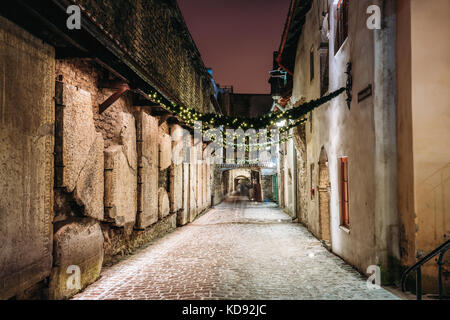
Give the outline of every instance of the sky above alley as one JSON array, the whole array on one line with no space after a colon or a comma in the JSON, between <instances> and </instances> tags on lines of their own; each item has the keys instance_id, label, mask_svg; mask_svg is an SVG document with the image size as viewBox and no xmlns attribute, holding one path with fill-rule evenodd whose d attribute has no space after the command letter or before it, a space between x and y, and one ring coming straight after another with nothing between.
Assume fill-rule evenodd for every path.
<instances>
[{"instance_id":1,"label":"sky above alley","mask_svg":"<svg viewBox=\"0 0 450 320\"><path fill-rule=\"evenodd\" d=\"M232 84L236 93L270 93L270 87L268 83L269 72L272 68L273 51L278 50L289 6L291 0L177 0L191 33L201 54L206 66L212 68L216 82L223 86Z\"/></svg>"}]
</instances>

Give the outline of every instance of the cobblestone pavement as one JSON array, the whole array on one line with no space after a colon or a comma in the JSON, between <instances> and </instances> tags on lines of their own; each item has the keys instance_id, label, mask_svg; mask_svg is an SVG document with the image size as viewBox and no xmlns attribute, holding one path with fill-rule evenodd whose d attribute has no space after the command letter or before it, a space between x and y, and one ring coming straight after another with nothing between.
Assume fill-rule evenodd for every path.
<instances>
[{"instance_id":1,"label":"cobblestone pavement","mask_svg":"<svg viewBox=\"0 0 450 320\"><path fill-rule=\"evenodd\" d=\"M302 226L291 222L290 218L274 205L229 201L213 209L190 225L180 228L129 258L104 271L100 280L73 299L197 299L231 299L235 300L250 299L397 299L394 295L384 289L376 290L367 290L366 279L339 258L329 252Z\"/></svg>"}]
</instances>

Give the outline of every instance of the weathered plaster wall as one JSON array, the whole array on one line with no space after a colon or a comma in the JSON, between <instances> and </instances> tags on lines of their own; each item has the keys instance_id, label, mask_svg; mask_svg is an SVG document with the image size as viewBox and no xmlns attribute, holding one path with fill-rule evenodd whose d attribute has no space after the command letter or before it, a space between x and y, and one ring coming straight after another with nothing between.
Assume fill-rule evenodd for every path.
<instances>
[{"instance_id":1,"label":"weathered plaster wall","mask_svg":"<svg viewBox=\"0 0 450 320\"><path fill-rule=\"evenodd\" d=\"M50 275L52 260L52 247L53 187L54 115L54 49L32 36L4 18L0 16L0 299L7 299L22 292Z\"/></svg>"},{"instance_id":2,"label":"weathered plaster wall","mask_svg":"<svg viewBox=\"0 0 450 320\"><path fill-rule=\"evenodd\" d=\"M406 266L415 264L416 258L415 235L414 185L413 145L412 140L412 111L411 107L412 91L411 68L411 4L410 0L402 0L397 2L396 12L397 16L397 40L396 49L397 71L397 135L398 157L397 161L398 165L398 189L397 193L398 201L398 209L400 224L400 237L401 263Z\"/></svg>"},{"instance_id":3,"label":"weathered plaster wall","mask_svg":"<svg viewBox=\"0 0 450 320\"><path fill-rule=\"evenodd\" d=\"M375 231L376 253L376 264L382 267L383 281L392 283L400 278L400 231L398 213L398 204L396 195L398 178L397 171L396 110L397 97L396 86L396 13L394 0L386 0L378 3L382 11L382 29L373 31L374 51L374 81L373 89L374 111L375 143L374 165L375 177Z\"/></svg>"},{"instance_id":4,"label":"weathered plaster wall","mask_svg":"<svg viewBox=\"0 0 450 320\"><path fill-rule=\"evenodd\" d=\"M323 138L321 135L326 129L322 129L322 126L326 126L325 116L328 105L324 105L307 116L309 120L304 126L301 131L297 131L297 140L298 155L300 162L298 165L302 170L299 177L302 181L300 194L302 203L305 207L301 209L300 221L307 226L316 236L320 235L318 203L317 192L313 195L311 191L317 184L317 166L321 145ZM307 16L303 31L300 37L297 52L292 103L295 106L320 96L320 62L318 49L320 45L319 22L317 5L317 1L313 1L313 5ZM310 81L310 53L312 49L314 56L314 67L315 73L314 78ZM302 150L302 139L306 144L306 150Z\"/></svg>"},{"instance_id":5,"label":"weathered plaster wall","mask_svg":"<svg viewBox=\"0 0 450 320\"><path fill-rule=\"evenodd\" d=\"M331 211L331 239L333 252L339 255L365 273L368 266L376 264L375 257L375 200L373 196L375 191L374 160L375 144L374 121L373 114L374 104L372 96L359 104L355 97L349 111L345 102L345 95L341 96L330 103L329 112L325 123L329 130L324 134L328 141L324 145L329 155L329 162L331 189L330 207ZM335 52L334 46L330 45L330 91L335 90L345 85L345 73L347 62L351 61L353 65L353 81L354 95L374 81L374 64L373 31L367 29L364 23L359 23L366 20L366 12L357 8L366 8L373 3L369 1L350 1L349 36L339 51ZM338 159L346 155L349 159L349 201L350 231L346 232L340 226L340 205L339 168ZM330 44L334 43L335 25L334 15L331 15L331 35ZM321 151L317 149L316 158Z\"/></svg>"}]
</instances>

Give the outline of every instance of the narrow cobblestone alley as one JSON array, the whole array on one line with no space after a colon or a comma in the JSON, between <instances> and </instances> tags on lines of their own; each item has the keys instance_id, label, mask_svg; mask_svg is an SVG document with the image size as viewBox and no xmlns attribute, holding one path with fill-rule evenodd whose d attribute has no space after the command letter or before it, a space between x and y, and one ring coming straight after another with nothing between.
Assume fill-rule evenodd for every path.
<instances>
[{"instance_id":1,"label":"narrow cobblestone alley","mask_svg":"<svg viewBox=\"0 0 450 320\"><path fill-rule=\"evenodd\" d=\"M273 204L258 204L246 201L229 200L211 210L192 224L179 229L103 272L102 278L74 299L200 299L374 299L397 299L394 295L384 289L376 290L367 290L366 279L339 258L329 252L301 225L291 223L291 219Z\"/></svg>"}]
</instances>

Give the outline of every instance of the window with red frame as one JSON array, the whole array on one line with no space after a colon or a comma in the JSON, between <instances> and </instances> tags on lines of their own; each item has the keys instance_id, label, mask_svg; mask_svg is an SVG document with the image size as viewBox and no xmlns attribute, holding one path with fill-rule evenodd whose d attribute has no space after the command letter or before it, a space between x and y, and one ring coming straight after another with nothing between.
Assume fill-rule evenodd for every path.
<instances>
[{"instance_id":1,"label":"window with red frame","mask_svg":"<svg viewBox=\"0 0 450 320\"><path fill-rule=\"evenodd\" d=\"M348 158L343 156L340 160L340 171L341 203L341 226L348 228L350 227L349 210L349 201L348 178Z\"/></svg>"},{"instance_id":2,"label":"window with red frame","mask_svg":"<svg viewBox=\"0 0 450 320\"><path fill-rule=\"evenodd\" d=\"M341 47L348 36L348 22L349 0L339 0L337 4L336 10L336 14L335 45L335 55Z\"/></svg>"}]
</instances>

